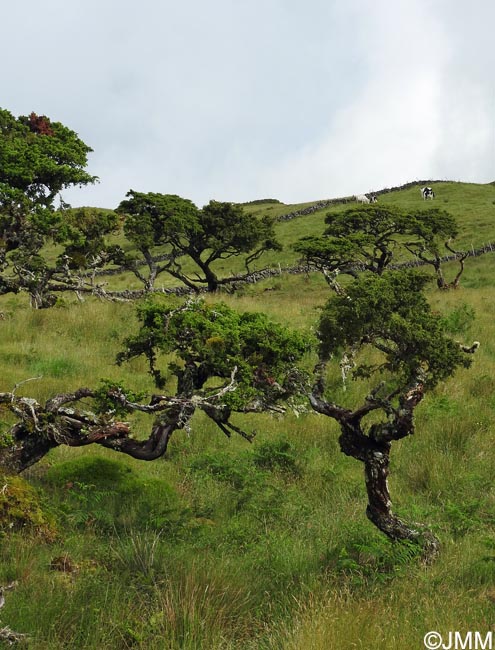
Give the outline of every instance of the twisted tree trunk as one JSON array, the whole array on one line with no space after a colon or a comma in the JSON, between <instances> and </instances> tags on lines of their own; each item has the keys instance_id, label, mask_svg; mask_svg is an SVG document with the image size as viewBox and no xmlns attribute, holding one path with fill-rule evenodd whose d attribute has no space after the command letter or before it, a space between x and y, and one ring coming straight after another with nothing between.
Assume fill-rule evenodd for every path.
<instances>
[{"instance_id":1,"label":"twisted tree trunk","mask_svg":"<svg viewBox=\"0 0 495 650\"><path fill-rule=\"evenodd\" d=\"M364 463L365 480L368 498L368 505L366 511L368 519L382 532L393 541L408 541L421 544L424 550L423 555L425 559L431 559L438 553L440 546L439 540L429 531L422 526L415 524L411 525L406 523L392 512L392 504L389 491L388 482L391 444L387 443L382 448L368 451Z\"/></svg>"},{"instance_id":2,"label":"twisted tree trunk","mask_svg":"<svg viewBox=\"0 0 495 650\"><path fill-rule=\"evenodd\" d=\"M345 455L355 458L363 463L368 502L366 512L368 519L392 541L410 541L423 546L423 558L428 561L437 554L440 545L438 539L421 525L415 524L409 525L393 513L388 483L391 443L414 433L413 410L423 397L423 386L418 380L399 398L399 408L392 408L389 400L378 400L373 394L369 396L365 405L354 411L336 405L323 399L323 382L319 380L309 398L313 409L336 420L340 426L339 446ZM385 409L388 418L379 423L373 424L365 434L362 425L362 420L365 415L379 408Z\"/></svg>"}]
</instances>

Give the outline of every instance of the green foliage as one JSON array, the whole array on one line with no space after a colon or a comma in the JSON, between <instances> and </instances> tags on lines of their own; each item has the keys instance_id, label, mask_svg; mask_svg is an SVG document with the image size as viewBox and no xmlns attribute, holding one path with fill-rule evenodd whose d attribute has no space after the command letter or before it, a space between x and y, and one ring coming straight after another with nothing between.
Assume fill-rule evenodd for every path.
<instances>
[{"instance_id":1,"label":"green foliage","mask_svg":"<svg viewBox=\"0 0 495 650\"><path fill-rule=\"evenodd\" d=\"M461 350L458 344L446 335L442 319L433 313L423 293L428 277L415 271L385 273L381 276L371 273L363 274L349 285L346 295L332 296L322 311L319 329L320 354L325 359L338 350L348 350L364 344L369 344L382 352L385 358L375 369L393 372L395 381L406 385L416 376L419 369L424 375L425 382L430 388L449 377L457 366L469 367L471 361ZM374 369L363 364L355 369L357 374L368 374Z\"/></svg>"},{"instance_id":2,"label":"green foliage","mask_svg":"<svg viewBox=\"0 0 495 650\"><path fill-rule=\"evenodd\" d=\"M154 193L144 194L130 190L126 196L131 197L120 203L117 209L117 213L125 215L124 230L127 238L134 243L139 250L144 251L156 246L172 242L178 246L187 245L187 240L199 232L198 215L198 209L190 200L184 199L176 195L166 195Z\"/></svg>"},{"instance_id":3,"label":"green foliage","mask_svg":"<svg viewBox=\"0 0 495 650\"><path fill-rule=\"evenodd\" d=\"M239 313L223 303L208 305L200 300L175 309L150 301L137 309L141 326L137 335L127 338L124 344L126 349L118 356L118 363L142 355L146 357L157 386L162 387L165 381L163 370L156 366L159 353L174 354L175 358L167 364L169 372L177 377L179 391L202 389L208 380L216 378L228 379L236 367L235 380L238 388L226 394L221 400L233 410L242 410L258 399L271 403L301 391L304 381L304 375L295 369L295 365L309 348L308 342L303 336L269 320L265 314L251 312Z\"/></svg>"},{"instance_id":4,"label":"green foliage","mask_svg":"<svg viewBox=\"0 0 495 650\"><path fill-rule=\"evenodd\" d=\"M348 525L348 532L345 545L329 549L326 559L328 568L345 578L348 583L354 587L365 587L371 584L387 582L406 572L409 567L416 561L420 559L421 551L417 544L408 542L392 545L384 538L376 534Z\"/></svg>"},{"instance_id":5,"label":"green foliage","mask_svg":"<svg viewBox=\"0 0 495 650\"><path fill-rule=\"evenodd\" d=\"M123 393L130 402L139 402L146 397L146 393L142 391L136 392L125 386L122 382L118 382L106 379L100 381L100 387L96 390L94 399L97 412L104 413L113 414L118 417L125 417L125 415L131 413L132 409L119 402L115 397Z\"/></svg>"},{"instance_id":6,"label":"green foliage","mask_svg":"<svg viewBox=\"0 0 495 650\"><path fill-rule=\"evenodd\" d=\"M129 198L121 202L117 209L117 213L125 215L124 230L126 236L141 252L149 264L155 247L165 245L171 248L168 262L161 267L150 265L150 271L156 274L167 271L190 286L206 284L212 292L217 289L219 282L211 266L214 261L248 253L246 264L258 258L265 250L281 250L275 238L272 221L267 217L256 219L244 213L242 206L226 202L211 201L200 210L191 201L178 196L153 193L144 194L131 190L126 194ZM187 274L182 268L181 259L184 255L193 261L197 270L195 276Z\"/></svg>"},{"instance_id":7,"label":"green foliage","mask_svg":"<svg viewBox=\"0 0 495 650\"><path fill-rule=\"evenodd\" d=\"M184 514L174 490L166 483L157 479L143 478L121 463L103 458L82 457L78 459L64 462L50 468L44 481L54 489L65 489L66 496L61 506L60 516L74 526L84 528L88 526L106 534L116 531L124 531L133 527L147 527L150 531L167 530L169 534L177 534L181 527Z\"/></svg>"},{"instance_id":8,"label":"green foliage","mask_svg":"<svg viewBox=\"0 0 495 650\"><path fill-rule=\"evenodd\" d=\"M33 113L28 117L22 116L16 119L8 110L0 109L0 157L2 164L0 175L0 187L2 192L12 193L19 189L29 200L49 208L55 196L63 189L74 184L81 185L94 182L95 178L83 171L87 163L87 156L92 150L79 139L77 134L60 123L50 121L46 116L37 116Z\"/></svg>"},{"instance_id":9,"label":"green foliage","mask_svg":"<svg viewBox=\"0 0 495 650\"><path fill-rule=\"evenodd\" d=\"M82 185L95 182L96 178L91 176L84 171L87 163L87 156L91 149L81 141L75 133L60 123L50 121L46 116L37 116L33 113L28 117L15 118L6 109L0 109L0 159L2 163L0 171L0 196L1 234L8 249L15 248L23 241L24 233L14 232L15 227L32 228L46 236L58 221L50 221L55 199L61 190L72 185Z\"/></svg>"},{"instance_id":10,"label":"green foliage","mask_svg":"<svg viewBox=\"0 0 495 650\"><path fill-rule=\"evenodd\" d=\"M309 262L317 266L354 275L359 271L366 270L381 274L396 257L407 250L416 254L430 253L437 255L441 242L454 238L457 234L457 226L454 218L449 214L436 208L425 210L405 210L393 205L372 204L354 206L343 211L328 213L325 221L328 226L322 237L311 236L303 238L294 244L293 248Z\"/></svg>"},{"instance_id":11,"label":"green foliage","mask_svg":"<svg viewBox=\"0 0 495 650\"><path fill-rule=\"evenodd\" d=\"M228 522L227 530L222 533L228 546L233 543L247 547L252 546L261 534L260 524L270 521L275 523L280 517L286 501L286 494L282 484L275 480L268 470L275 468L276 460L273 464L273 468L261 467L257 464L257 456L249 451L235 458L225 454L206 453L197 456L190 464L190 470L196 475L207 477L224 486L222 507L235 516L235 520ZM197 514L205 517L214 513L205 511L203 504Z\"/></svg>"},{"instance_id":12,"label":"green foliage","mask_svg":"<svg viewBox=\"0 0 495 650\"><path fill-rule=\"evenodd\" d=\"M272 471L277 470L288 476L292 476L297 477L301 475L301 462L297 455L294 446L288 439L280 438L273 441L267 441L257 445L253 452L253 462L258 468Z\"/></svg>"},{"instance_id":13,"label":"green foliage","mask_svg":"<svg viewBox=\"0 0 495 650\"><path fill-rule=\"evenodd\" d=\"M446 331L453 334L465 334L473 323L475 319L475 313L473 308L469 305L465 303L461 303L452 310L446 315L441 318L441 321Z\"/></svg>"},{"instance_id":14,"label":"green foliage","mask_svg":"<svg viewBox=\"0 0 495 650\"><path fill-rule=\"evenodd\" d=\"M59 243L64 245L64 250L57 260L61 263L68 259L70 268L79 269L87 268L93 262L100 259L100 265L122 255L120 248L108 245L106 239L110 235L116 233L120 226L120 220L117 214L112 211L86 207L65 211L63 224L55 239Z\"/></svg>"},{"instance_id":15,"label":"green foliage","mask_svg":"<svg viewBox=\"0 0 495 650\"><path fill-rule=\"evenodd\" d=\"M481 511L482 499L472 499L461 503L449 501L445 504L445 510L452 532L456 537L464 535L469 531L475 530L480 527L482 520Z\"/></svg>"},{"instance_id":16,"label":"green foliage","mask_svg":"<svg viewBox=\"0 0 495 650\"><path fill-rule=\"evenodd\" d=\"M58 122L52 122L46 117L32 113L29 117L14 118L8 111L0 108L0 263L2 274L0 281L0 290L4 293L25 290L31 294L33 302L37 307L47 307L55 304L55 299L49 292L48 286L56 270L46 258L43 248L48 241L62 242L68 240L67 255L72 255L72 266L84 266L81 257L90 252L95 253L101 241L94 238L94 229L87 231L83 243L84 219L79 216L81 226L70 225L65 216L66 205L60 199L60 210L56 210L55 201L62 190L73 185L84 185L95 182L96 178L86 173L87 156L91 149L80 140L77 134Z\"/></svg>"},{"instance_id":17,"label":"green foliage","mask_svg":"<svg viewBox=\"0 0 495 650\"><path fill-rule=\"evenodd\" d=\"M226 454L220 454L204 453L193 459L190 464L190 469L195 472L203 472L213 477L217 480L227 484L237 491L243 490L253 479L252 465L246 456L239 459L232 458Z\"/></svg>"},{"instance_id":18,"label":"green foliage","mask_svg":"<svg viewBox=\"0 0 495 650\"><path fill-rule=\"evenodd\" d=\"M415 244L418 248L422 248L436 254L439 250L439 242L444 242L447 240L454 239L458 234L458 228L456 220L451 214L438 208L430 208L425 210L411 210L408 216L409 222L407 226L407 233L417 237L418 240Z\"/></svg>"}]
</instances>

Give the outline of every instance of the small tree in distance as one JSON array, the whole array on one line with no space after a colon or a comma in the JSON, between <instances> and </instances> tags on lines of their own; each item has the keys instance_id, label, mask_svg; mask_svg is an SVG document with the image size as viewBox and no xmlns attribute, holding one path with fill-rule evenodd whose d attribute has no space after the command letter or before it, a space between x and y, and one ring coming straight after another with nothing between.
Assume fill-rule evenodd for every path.
<instances>
[{"instance_id":1,"label":"small tree in distance","mask_svg":"<svg viewBox=\"0 0 495 650\"><path fill-rule=\"evenodd\" d=\"M369 271L379 275L392 265L406 261L404 254L408 252L423 262L434 266L437 276L437 283L440 288L446 288L447 284L443 277L440 252L441 245L445 245L450 252L454 252L449 243L457 234L457 227L454 217L446 212L435 208L425 210L405 211L395 206L373 205L358 205L337 213L328 213L325 221L328 226L321 237L303 237L293 246L306 262L328 275L335 272L346 274L356 277L361 271ZM457 284L461 273L456 278Z\"/></svg>"},{"instance_id":2,"label":"small tree in distance","mask_svg":"<svg viewBox=\"0 0 495 650\"><path fill-rule=\"evenodd\" d=\"M126 236L140 252L148 267L148 273L146 277L139 270L132 257L127 256L126 263L142 282L147 290L152 290L157 276L165 271L196 291L203 287L212 293L221 286L230 284L235 278L218 278L213 268L213 262L244 254L246 267L268 250L281 248L275 237L272 220L267 217L260 220L244 213L242 206L225 202L211 201L200 210L190 200L174 195L136 192L131 189L118 207L117 212L125 216L124 229ZM157 263L156 248L165 246L167 252ZM185 262L192 270L186 271Z\"/></svg>"},{"instance_id":3,"label":"small tree in distance","mask_svg":"<svg viewBox=\"0 0 495 650\"><path fill-rule=\"evenodd\" d=\"M464 262L468 256L468 252L458 252L452 246L452 241L458 234L457 224L453 216L446 212L435 208L411 214L412 220L407 232L408 238L404 245L406 249L424 263L433 266L436 276L437 287L444 290L458 287L464 268ZM447 282L444 275L442 265L442 246L450 253L455 255L461 267L451 283Z\"/></svg>"},{"instance_id":4,"label":"small tree in distance","mask_svg":"<svg viewBox=\"0 0 495 650\"><path fill-rule=\"evenodd\" d=\"M321 270L331 272L336 271L356 277L359 272L366 271L381 274L389 265L400 247L400 238L408 229L408 216L394 206L389 207L378 204L358 205L340 212L327 214L325 222L328 226L321 237L304 237L294 244L294 249L302 255L306 261Z\"/></svg>"}]
</instances>

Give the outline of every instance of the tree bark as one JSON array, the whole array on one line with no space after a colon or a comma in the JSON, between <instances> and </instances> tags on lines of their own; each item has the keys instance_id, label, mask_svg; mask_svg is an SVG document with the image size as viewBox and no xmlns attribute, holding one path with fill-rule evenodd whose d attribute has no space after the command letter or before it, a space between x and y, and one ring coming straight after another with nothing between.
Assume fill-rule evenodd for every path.
<instances>
[{"instance_id":1,"label":"tree bark","mask_svg":"<svg viewBox=\"0 0 495 650\"><path fill-rule=\"evenodd\" d=\"M423 558L429 562L438 552L440 547L439 539L421 525L409 525L392 512L392 504L389 491L388 482L390 455L390 443L384 443L381 449L368 450L364 463L365 479L368 498L368 503L366 514L369 520L382 532L393 541L407 541L419 544L423 547Z\"/></svg>"},{"instance_id":2,"label":"tree bark","mask_svg":"<svg viewBox=\"0 0 495 650\"><path fill-rule=\"evenodd\" d=\"M420 525L409 525L393 513L388 481L390 462L391 441L376 441L363 433L360 426L356 424L351 425L347 422L341 422L342 433L339 439L339 443L343 453L363 462L365 479L368 501L366 512L368 519L382 532L393 541L408 541L420 544L423 548L423 555L426 560L432 558L439 551L439 541L433 534Z\"/></svg>"},{"instance_id":3,"label":"tree bark","mask_svg":"<svg viewBox=\"0 0 495 650\"><path fill-rule=\"evenodd\" d=\"M316 370L317 381L310 396L310 402L315 411L332 418L340 424L339 447L345 455L355 458L363 463L368 501L366 512L368 519L382 532L393 541L410 541L423 546L423 558L430 561L439 551L439 540L421 525L410 526L393 513L388 483L391 445L393 440L398 440L414 433L413 410L423 397L423 385L419 379L413 382L400 397L398 409L393 409L389 400L385 399L381 402L372 395L368 396L366 404L359 409L351 411L327 401L323 397L324 386L323 375L325 364L319 364ZM387 419L372 425L366 434L363 430L361 420L365 415L379 408L385 408L388 415Z\"/></svg>"},{"instance_id":4,"label":"tree bark","mask_svg":"<svg viewBox=\"0 0 495 650\"><path fill-rule=\"evenodd\" d=\"M113 420L105 415L98 416L89 411L83 411L66 405L88 397L95 397L95 393L89 389L83 388L71 393L58 395L47 401L44 407L31 398L18 398L12 393L0 393L0 403L5 404L20 420L10 428L8 435L11 440L0 449L0 465L13 472L20 473L39 461L52 449L61 445L76 447L97 444L140 460L152 460L165 455L170 438L174 431L187 425L194 412L195 407L190 400L178 398L164 398L150 405L130 404L131 410L140 410L157 415L149 437L142 440L134 439L128 423ZM115 401L119 402L119 396L115 396Z\"/></svg>"}]
</instances>

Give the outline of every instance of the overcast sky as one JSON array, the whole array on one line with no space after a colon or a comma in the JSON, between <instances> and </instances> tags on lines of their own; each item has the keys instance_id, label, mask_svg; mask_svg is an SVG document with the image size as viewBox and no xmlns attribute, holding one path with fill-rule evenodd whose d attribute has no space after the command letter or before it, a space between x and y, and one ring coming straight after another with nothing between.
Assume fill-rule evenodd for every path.
<instances>
[{"instance_id":1,"label":"overcast sky","mask_svg":"<svg viewBox=\"0 0 495 650\"><path fill-rule=\"evenodd\" d=\"M46 0L25 0L2 4L0 52L1 106L17 116L36 111L73 129L92 149L88 171L101 179L95 186L67 191L63 196L74 205L117 206L129 189L178 194L202 205L213 199L232 202L274 197L288 204L365 192L418 179L449 179L483 183L495 180L495 2L491 0L290 0Z\"/></svg>"}]
</instances>

